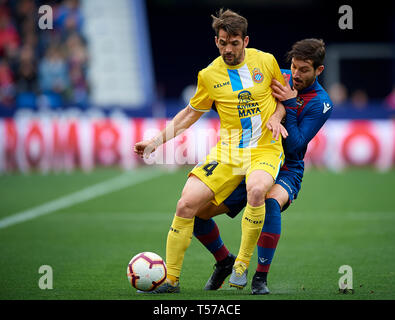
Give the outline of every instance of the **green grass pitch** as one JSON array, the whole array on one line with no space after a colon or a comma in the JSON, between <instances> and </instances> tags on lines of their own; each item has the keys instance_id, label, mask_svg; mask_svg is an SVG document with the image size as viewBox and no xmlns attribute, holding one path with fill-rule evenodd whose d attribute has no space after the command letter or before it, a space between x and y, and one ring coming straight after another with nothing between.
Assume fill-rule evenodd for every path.
<instances>
[{"instance_id":1,"label":"green grass pitch","mask_svg":"<svg viewBox=\"0 0 395 320\"><path fill-rule=\"evenodd\" d=\"M181 294L163 295L137 294L126 278L126 267L132 256L143 251L153 251L165 257L166 237L189 167L173 171L163 171L157 167L133 171L129 179L146 174L146 170L158 170L158 175L149 180L72 205L47 214L0 229L0 300L91 300L133 300L156 299L209 300L299 299L304 300L370 299L391 300L395 299L395 211L394 206L395 170L383 173L368 168L347 170L341 173L334 173L313 169L306 171L300 196L283 215L281 237L268 279L271 294L267 296L250 296L250 282L244 290L230 290L227 285L215 292L205 292L203 288L213 269L214 259L194 237L185 257L181 279ZM0 223L6 218L122 174L118 169L99 169L89 173L76 172L56 174L4 175L0 176ZM216 219L225 243L233 253L237 253L240 240L240 215L233 220L223 215ZM339 268L342 264L352 266L354 294L342 294L338 292ZM41 276L38 270L43 265L50 265L53 271L53 289L43 290L37 285ZM249 280L251 280L257 261L256 249L250 267Z\"/></svg>"}]
</instances>

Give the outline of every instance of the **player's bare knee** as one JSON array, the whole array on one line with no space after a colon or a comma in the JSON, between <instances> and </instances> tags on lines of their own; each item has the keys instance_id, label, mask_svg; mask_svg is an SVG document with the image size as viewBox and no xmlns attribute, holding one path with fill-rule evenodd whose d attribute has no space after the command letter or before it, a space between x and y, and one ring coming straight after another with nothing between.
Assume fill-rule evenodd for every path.
<instances>
[{"instance_id":1,"label":"player's bare knee","mask_svg":"<svg viewBox=\"0 0 395 320\"><path fill-rule=\"evenodd\" d=\"M267 191L267 188L262 184L257 184L259 185L254 185L248 188L247 189L247 195L248 203L253 206L259 206L263 204L265 200L265 195Z\"/></svg>"},{"instance_id":2,"label":"player's bare knee","mask_svg":"<svg viewBox=\"0 0 395 320\"><path fill-rule=\"evenodd\" d=\"M197 211L195 207L192 202L188 200L182 197L181 197L177 204L176 211L176 215L180 217L186 218L190 218L194 217Z\"/></svg>"}]
</instances>

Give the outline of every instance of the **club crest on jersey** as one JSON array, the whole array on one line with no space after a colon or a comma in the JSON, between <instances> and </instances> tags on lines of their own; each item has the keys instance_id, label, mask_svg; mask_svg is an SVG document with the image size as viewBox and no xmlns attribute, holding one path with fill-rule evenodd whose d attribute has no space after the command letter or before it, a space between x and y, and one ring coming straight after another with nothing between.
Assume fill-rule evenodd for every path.
<instances>
[{"instance_id":1,"label":"club crest on jersey","mask_svg":"<svg viewBox=\"0 0 395 320\"><path fill-rule=\"evenodd\" d=\"M264 77L263 75L258 68L254 68L253 71L252 78L255 83L260 83L262 82Z\"/></svg>"},{"instance_id":2,"label":"club crest on jersey","mask_svg":"<svg viewBox=\"0 0 395 320\"><path fill-rule=\"evenodd\" d=\"M296 103L298 107L298 108L302 106L303 106L304 102L304 100L300 97L298 96L296 99Z\"/></svg>"}]
</instances>

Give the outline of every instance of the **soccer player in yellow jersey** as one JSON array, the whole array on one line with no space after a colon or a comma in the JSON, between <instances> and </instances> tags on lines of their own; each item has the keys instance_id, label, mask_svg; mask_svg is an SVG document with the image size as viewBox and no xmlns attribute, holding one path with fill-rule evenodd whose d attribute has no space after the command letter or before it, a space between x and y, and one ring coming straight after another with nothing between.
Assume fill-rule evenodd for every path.
<instances>
[{"instance_id":1,"label":"soccer player in yellow jersey","mask_svg":"<svg viewBox=\"0 0 395 320\"><path fill-rule=\"evenodd\" d=\"M159 146L180 134L188 128L215 105L219 115L221 124L220 139L216 146L212 149L203 163L199 163L190 173L177 205L175 215L167 237L166 254L166 262L168 270L167 281L154 293L174 293L180 291L179 282L185 251L189 247L193 231L195 214L210 201L218 205L229 196L244 178L246 179L247 205L243 215L241 228L242 232L240 247L229 282L231 286L242 288L247 284L247 268L261 232L265 216L265 195L272 187L284 159L281 135L278 140L273 140L271 131L266 128L266 122L276 109L277 104L270 87L273 77L285 85L284 79L273 55L254 49L247 48L249 41L247 33L247 20L233 11L220 9L217 17L212 15L215 34L215 43L221 54L209 66L199 72L197 89L189 104L177 114L165 129L152 139L136 143L134 150L140 156L147 156Z\"/></svg>"}]
</instances>

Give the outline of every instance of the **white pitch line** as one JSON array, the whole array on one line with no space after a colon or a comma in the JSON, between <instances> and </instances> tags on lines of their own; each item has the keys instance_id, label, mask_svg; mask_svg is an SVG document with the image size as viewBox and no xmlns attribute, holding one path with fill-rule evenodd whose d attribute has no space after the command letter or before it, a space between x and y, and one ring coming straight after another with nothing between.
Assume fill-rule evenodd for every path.
<instances>
[{"instance_id":1,"label":"white pitch line","mask_svg":"<svg viewBox=\"0 0 395 320\"><path fill-rule=\"evenodd\" d=\"M129 172L83 189L73 193L21 212L13 214L0 220L0 229L1 229L39 217L74 205L80 203L90 200L97 197L135 185L151 179L163 174L163 172L155 170L146 170L142 171L135 171Z\"/></svg>"}]
</instances>

